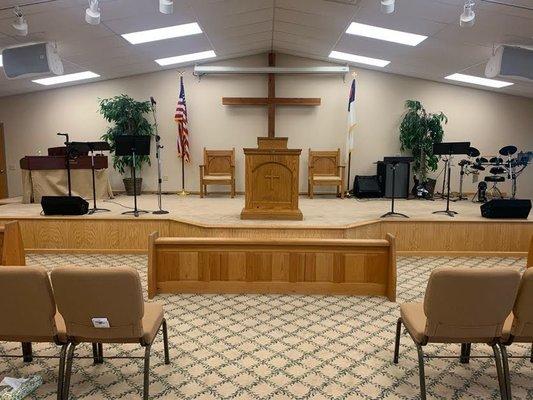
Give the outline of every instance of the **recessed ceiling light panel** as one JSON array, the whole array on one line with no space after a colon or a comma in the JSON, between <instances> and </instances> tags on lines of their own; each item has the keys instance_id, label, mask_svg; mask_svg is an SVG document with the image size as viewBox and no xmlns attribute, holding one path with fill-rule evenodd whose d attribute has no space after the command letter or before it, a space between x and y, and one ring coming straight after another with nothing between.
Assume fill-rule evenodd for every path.
<instances>
[{"instance_id":1,"label":"recessed ceiling light panel","mask_svg":"<svg viewBox=\"0 0 533 400\"><path fill-rule=\"evenodd\" d=\"M389 29L379 27L360 23L352 22L346 31L346 33L354 35L376 39L391 42L412 46L416 46L426 39L427 39L427 36L415 34Z\"/></svg>"},{"instance_id":2,"label":"recessed ceiling light panel","mask_svg":"<svg viewBox=\"0 0 533 400\"><path fill-rule=\"evenodd\" d=\"M495 88L501 88L513 85L515 83L503 81L490 79L469 75L457 73L450 75L445 77L445 79L457 81L467 83L484 86Z\"/></svg>"},{"instance_id":3,"label":"recessed ceiling light panel","mask_svg":"<svg viewBox=\"0 0 533 400\"><path fill-rule=\"evenodd\" d=\"M52 77L34 80L32 82L47 86L76 81L82 80L93 79L101 76L90 71L85 71L83 72L70 74Z\"/></svg>"},{"instance_id":4,"label":"recessed ceiling light panel","mask_svg":"<svg viewBox=\"0 0 533 400\"><path fill-rule=\"evenodd\" d=\"M207 51L182 55L178 56L159 59L155 60L155 62L162 66L164 66L183 63L193 61L207 59L216 57L216 53L211 50Z\"/></svg>"},{"instance_id":5,"label":"recessed ceiling light panel","mask_svg":"<svg viewBox=\"0 0 533 400\"><path fill-rule=\"evenodd\" d=\"M380 67L384 67L391 63L390 61L357 55L336 51L332 51L329 56L329 58L343 60L355 63L368 65Z\"/></svg>"},{"instance_id":6,"label":"recessed ceiling light panel","mask_svg":"<svg viewBox=\"0 0 533 400\"><path fill-rule=\"evenodd\" d=\"M192 35L202 33L200 26L196 23L185 24L179 25L156 29L142 31L125 34L121 36L132 44L138 44L174 38Z\"/></svg>"}]
</instances>

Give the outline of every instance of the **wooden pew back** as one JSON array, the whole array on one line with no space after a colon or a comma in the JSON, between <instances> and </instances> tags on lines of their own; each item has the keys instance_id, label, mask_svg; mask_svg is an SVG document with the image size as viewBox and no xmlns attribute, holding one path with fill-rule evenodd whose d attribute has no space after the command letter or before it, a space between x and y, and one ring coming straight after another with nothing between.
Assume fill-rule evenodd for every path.
<instances>
[{"instance_id":1,"label":"wooden pew back","mask_svg":"<svg viewBox=\"0 0 533 400\"><path fill-rule=\"evenodd\" d=\"M311 239L290 239L276 240L221 238L162 238L155 231L149 237L148 290L150 299L159 293L281 293L363 295L375 295L386 296L391 302L396 300L396 253L394 236L388 234L385 240Z\"/></svg>"},{"instance_id":2,"label":"wooden pew back","mask_svg":"<svg viewBox=\"0 0 533 400\"><path fill-rule=\"evenodd\" d=\"M18 221L12 221L0 226L0 231L1 265L17 266L21 266L25 265L25 254L20 227Z\"/></svg>"}]
</instances>

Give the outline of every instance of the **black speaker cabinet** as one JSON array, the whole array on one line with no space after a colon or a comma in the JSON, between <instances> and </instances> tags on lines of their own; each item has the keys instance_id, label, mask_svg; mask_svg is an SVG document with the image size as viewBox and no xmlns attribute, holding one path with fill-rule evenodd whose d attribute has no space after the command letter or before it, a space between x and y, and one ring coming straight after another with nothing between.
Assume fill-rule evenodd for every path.
<instances>
[{"instance_id":1,"label":"black speaker cabinet","mask_svg":"<svg viewBox=\"0 0 533 400\"><path fill-rule=\"evenodd\" d=\"M395 198L408 198L409 194L410 164L406 163L400 163L396 165L395 180ZM383 197L390 198L392 197L392 164L387 164L381 161L378 161L377 166L377 173Z\"/></svg>"},{"instance_id":2,"label":"black speaker cabinet","mask_svg":"<svg viewBox=\"0 0 533 400\"><path fill-rule=\"evenodd\" d=\"M43 196L41 200L41 205L45 215L82 215L87 214L89 206L89 202L78 196Z\"/></svg>"},{"instance_id":3,"label":"black speaker cabinet","mask_svg":"<svg viewBox=\"0 0 533 400\"><path fill-rule=\"evenodd\" d=\"M481 215L486 218L513 219L527 219L531 209L531 200L505 199L494 199L481 205Z\"/></svg>"},{"instance_id":4,"label":"black speaker cabinet","mask_svg":"<svg viewBox=\"0 0 533 400\"><path fill-rule=\"evenodd\" d=\"M354 180L354 187L353 192L356 197L361 198L377 198L382 197L381 190L378 180L378 176L363 176L357 175Z\"/></svg>"}]
</instances>

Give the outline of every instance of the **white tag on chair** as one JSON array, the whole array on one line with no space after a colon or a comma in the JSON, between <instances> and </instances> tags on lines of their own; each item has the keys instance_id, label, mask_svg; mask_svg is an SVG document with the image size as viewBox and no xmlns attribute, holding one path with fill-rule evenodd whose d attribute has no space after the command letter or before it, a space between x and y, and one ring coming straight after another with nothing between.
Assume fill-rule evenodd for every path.
<instances>
[{"instance_id":1,"label":"white tag on chair","mask_svg":"<svg viewBox=\"0 0 533 400\"><path fill-rule=\"evenodd\" d=\"M110 326L109 322L107 318L92 318L92 322L94 327L97 328L110 328Z\"/></svg>"}]
</instances>

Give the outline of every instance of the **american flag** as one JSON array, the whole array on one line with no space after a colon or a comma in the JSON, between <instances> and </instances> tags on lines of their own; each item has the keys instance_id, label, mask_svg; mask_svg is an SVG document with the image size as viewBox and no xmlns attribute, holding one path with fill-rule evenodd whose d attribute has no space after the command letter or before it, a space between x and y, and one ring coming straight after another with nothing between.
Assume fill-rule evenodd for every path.
<instances>
[{"instance_id":1,"label":"american flag","mask_svg":"<svg viewBox=\"0 0 533 400\"><path fill-rule=\"evenodd\" d=\"M174 118L178 125L177 147L178 151L178 156L183 158L185 162L190 162L189 142L188 137L189 139L188 124L187 111L185 95L185 91L183 81L183 77L180 77L180 92L176 110Z\"/></svg>"}]
</instances>

